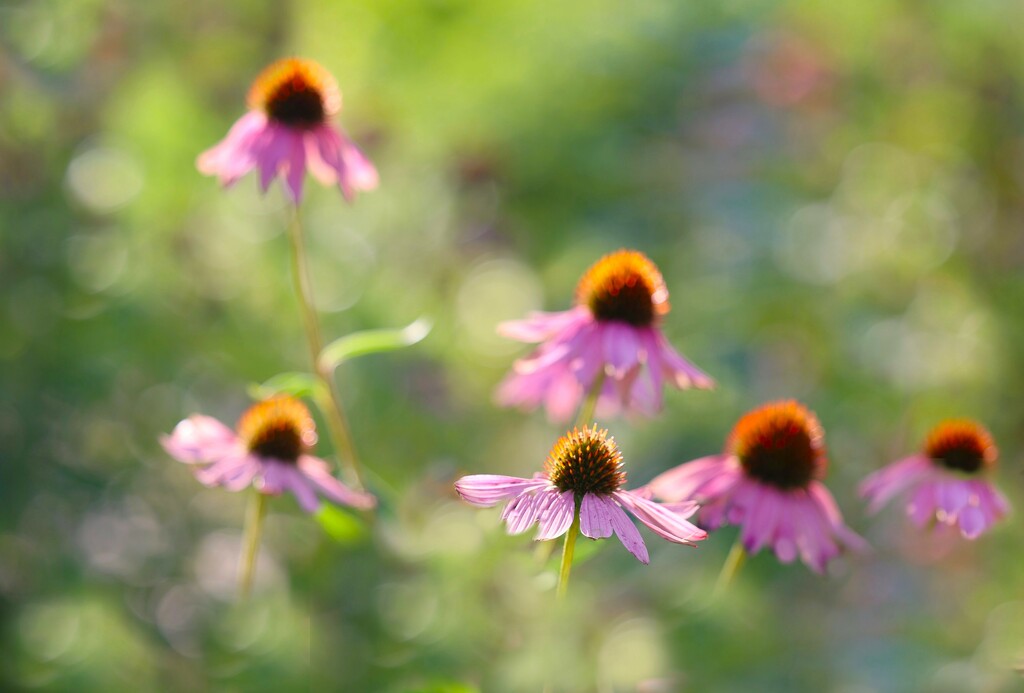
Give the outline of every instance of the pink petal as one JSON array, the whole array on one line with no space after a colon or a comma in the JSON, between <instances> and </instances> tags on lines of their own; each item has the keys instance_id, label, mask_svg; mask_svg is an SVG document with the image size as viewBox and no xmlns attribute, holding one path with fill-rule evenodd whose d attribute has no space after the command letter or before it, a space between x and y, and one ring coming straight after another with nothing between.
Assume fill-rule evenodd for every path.
<instances>
[{"instance_id":1,"label":"pink petal","mask_svg":"<svg viewBox=\"0 0 1024 693\"><path fill-rule=\"evenodd\" d=\"M608 501L609 511L609 521L616 535L628 551L644 564L649 564L649 555L645 544L639 532L622 508Z\"/></svg>"},{"instance_id":2,"label":"pink petal","mask_svg":"<svg viewBox=\"0 0 1024 693\"><path fill-rule=\"evenodd\" d=\"M965 538L973 540L979 536L987 529L988 525L984 514L980 508L976 506L967 506L959 513L958 522L962 534Z\"/></svg>"},{"instance_id":3,"label":"pink petal","mask_svg":"<svg viewBox=\"0 0 1024 693\"><path fill-rule=\"evenodd\" d=\"M598 322L601 337L603 342L605 360L612 368L616 375L621 376L639 362L639 343L636 336L636 330L629 324L617 321Z\"/></svg>"},{"instance_id":4,"label":"pink petal","mask_svg":"<svg viewBox=\"0 0 1024 693\"><path fill-rule=\"evenodd\" d=\"M884 468L873 473L863 480L859 488L860 495L870 501L868 511L872 513L876 512L892 498L932 475L934 471L934 465L928 458L921 455L915 455L890 464Z\"/></svg>"},{"instance_id":5,"label":"pink petal","mask_svg":"<svg viewBox=\"0 0 1024 693\"><path fill-rule=\"evenodd\" d=\"M256 154L256 161L260 174L260 188L265 194L273 180L286 166L291 150L297 144L296 139L292 132L280 126L270 125L261 140L260 145Z\"/></svg>"},{"instance_id":6,"label":"pink petal","mask_svg":"<svg viewBox=\"0 0 1024 693\"><path fill-rule=\"evenodd\" d=\"M545 399L545 404L550 420L557 422L567 421L573 416L584 396L584 391L576 379L571 373L565 372L550 383Z\"/></svg>"},{"instance_id":7,"label":"pink petal","mask_svg":"<svg viewBox=\"0 0 1024 693\"><path fill-rule=\"evenodd\" d=\"M816 572L823 573L829 561L838 555L839 549L829 532L830 524L815 502L801 490L793 493L789 511L793 516L798 548L803 561Z\"/></svg>"},{"instance_id":8,"label":"pink petal","mask_svg":"<svg viewBox=\"0 0 1024 693\"><path fill-rule=\"evenodd\" d=\"M267 121L263 112L251 111L244 115L235 123L221 142L200 154L196 161L197 168L203 175L218 175L224 185L229 185L255 165L254 146L267 127Z\"/></svg>"},{"instance_id":9,"label":"pink petal","mask_svg":"<svg viewBox=\"0 0 1024 693\"><path fill-rule=\"evenodd\" d=\"M221 486L230 491L239 491L251 485L253 480L262 468L262 463L256 458L244 452L239 452L222 458L213 464L195 471L195 477L201 483L207 486Z\"/></svg>"},{"instance_id":10,"label":"pink petal","mask_svg":"<svg viewBox=\"0 0 1024 693\"><path fill-rule=\"evenodd\" d=\"M278 465L282 467L281 473L286 489L291 491L302 509L310 514L317 511L320 505L320 500L311 482L295 467L290 464L284 464L272 462L268 464Z\"/></svg>"},{"instance_id":11,"label":"pink petal","mask_svg":"<svg viewBox=\"0 0 1024 693\"><path fill-rule=\"evenodd\" d=\"M612 494L615 499L639 520L657 534L668 541L690 545L707 538L707 532L697 527L659 504L627 491L618 491Z\"/></svg>"},{"instance_id":12,"label":"pink petal","mask_svg":"<svg viewBox=\"0 0 1024 693\"><path fill-rule=\"evenodd\" d=\"M928 481L918 486L912 495L911 500L907 507L907 513L913 523L922 528L935 518L936 510L936 505L935 492L936 482Z\"/></svg>"},{"instance_id":13,"label":"pink petal","mask_svg":"<svg viewBox=\"0 0 1024 693\"><path fill-rule=\"evenodd\" d=\"M539 527L536 540L549 540L560 536L566 532L572 523L575 512L575 500L573 491L565 491L554 497L541 514L539 521ZM556 493L552 491L548 493Z\"/></svg>"},{"instance_id":14,"label":"pink petal","mask_svg":"<svg viewBox=\"0 0 1024 693\"><path fill-rule=\"evenodd\" d=\"M338 168L330 163L331 159L326 154L330 151L328 146L326 152L322 137L322 130L330 130L329 126L321 126L303 134L307 168L317 181L324 185L332 185L339 181ZM342 192L347 200L350 192L343 188ZM337 156L335 152L333 161L337 161Z\"/></svg>"},{"instance_id":15,"label":"pink petal","mask_svg":"<svg viewBox=\"0 0 1024 693\"><path fill-rule=\"evenodd\" d=\"M179 461L191 464L200 463L209 463L240 449L241 444L235 432L212 417L201 415L193 415L177 424L170 436L162 436L160 441L165 450Z\"/></svg>"},{"instance_id":16,"label":"pink petal","mask_svg":"<svg viewBox=\"0 0 1024 693\"><path fill-rule=\"evenodd\" d=\"M936 481L935 494L938 509L945 513L947 524L953 524L961 509L966 506L970 498L969 486L962 480L955 478L944 478Z\"/></svg>"},{"instance_id":17,"label":"pink petal","mask_svg":"<svg viewBox=\"0 0 1024 693\"><path fill-rule=\"evenodd\" d=\"M571 310L559 312L531 312L525 320L503 322L498 324L497 329L498 334L507 338L519 341L532 343L545 341L554 335L582 322L589 314L585 307L578 307Z\"/></svg>"},{"instance_id":18,"label":"pink petal","mask_svg":"<svg viewBox=\"0 0 1024 693\"><path fill-rule=\"evenodd\" d=\"M973 491L978 497L981 508L994 520L1002 517L1009 513L1009 503L1005 496L988 481L979 479L974 481Z\"/></svg>"},{"instance_id":19,"label":"pink petal","mask_svg":"<svg viewBox=\"0 0 1024 693\"><path fill-rule=\"evenodd\" d=\"M370 509L376 506L376 499L372 494L351 489L333 476L329 470L329 466L324 460L304 454L297 461L298 470L316 490L319 494L337 504L344 505L359 509Z\"/></svg>"},{"instance_id":20,"label":"pink petal","mask_svg":"<svg viewBox=\"0 0 1024 693\"><path fill-rule=\"evenodd\" d=\"M356 145L345 135L341 133L341 157L347 170L347 177L352 187L361 190L372 190L378 186L379 178L377 170Z\"/></svg>"},{"instance_id":21,"label":"pink petal","mask_svg":"<svg viewBox=\"0 0 1024 693\"><path fill-rule=\"evenodd\" d=\"M657 498L667 501L676 501L707 498L707 494L702 493L703 487L709 482L720 475L728 473L739 465L731 455L713 455L685 463L660 474L646 486Z\"/></svg>"},{"instance_id":22,"label":"pink petal","mask_svg":"<svg viewBox=\"0 0 1024 693\"><path fill-rule=\"evenodd\" d=\"M714 385L714 380L673 349L659 329L656 333L656 344L654 349L663 365L663 375L677 387L683 389L690 387L701 389L712 389Z\"/></svg>"},{"instance_id":23,"label":"pink petal","mask_svg":"<svg viewBox=\"0 0 1024 693\"><path fill-rule=\"evenodd\" d=\"M301 134L291 133L292 141L289 146L287 165L286 187L295 205L301 203L304 179L306 170L305 161L306 161L305 150Z\"/></svg>"},{"instance_id":24,"label":"pink petal","mask_svg":"<svg viewBox=\"0 0 1024 693\"><path fill-rule=\"evenodd\" d=\"M784 501L780 494L773 489L765 488L756 500L751 508L747 521L743 524L740 536L744 548L749 554L753 555L770 542L775 534L779 518L786 510Z\"/></svg>"},{"instance_id":25,"label":"pink petal","mask_svg":"<svg viewBox=\"0 0 1024 693\"><path fill-rule=\"evenodd\" d=\"M510 500L502 514L502 518L506 523L509 535L518 535L528 530L537 520L541 512L546 506L551 493L525 493Z\"/></svg>"},{"instance_id":26,"label":"pink petal","mask_svg":"<svg viewBox=\"0 0 1024 693\"><path fill-rule=\"evenodd\" d=\"M551 487L551 482L546 479L528 479L516 477L497 475L472 475L463 477L455 483L455 487L460 496L467 502L484 507L490 507L502 501L532 490L538 490Z\"/></svg>"},{"instance_id":27,"label":"pink petal","mask_svg":"<svg viewBox=\"0 0 1024 693\"><path fill-rule=\"evenodd\" d=\"M854 551L865 551L869 549L867 542L861 537L850 529L844 522L838 507L833 497L826 487L821 482L816 481L809 483L807 491L811 500L819 511L826 519L832 532L845 547Z\"/></svg>"},{"instance_id":28,"label":"pink petal","mask_svg":"<svg viewBox=\"0 0 1024 693\"><path fill-rule=\"evenodd\" d=\"M613 529L611 518L612 509L621 511L616 505L604 497L596 494L588 493L583 498L580 511L580 530L583 535L593 539L604 538L611 536Z\"/></svg>"}]
</instances>

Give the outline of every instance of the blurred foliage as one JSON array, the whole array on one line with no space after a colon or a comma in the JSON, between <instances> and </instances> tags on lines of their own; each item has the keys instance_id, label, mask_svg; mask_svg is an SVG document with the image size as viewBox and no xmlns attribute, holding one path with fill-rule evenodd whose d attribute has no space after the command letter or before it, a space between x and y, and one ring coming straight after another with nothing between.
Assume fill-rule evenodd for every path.
<instances>
[{"instance_id":1,"label":"blurred foliage","mask_svg":"<svg viewBox=\"0 0 1024 693\"><path fill-rule=\"evenodd\" d=\"M865 473L915 448L938 416L975 416L990 425L1003 452L999 483L1021 508L1020 452L1024 446L1024 234L1024 4L1000 1L952 2L729 0L719 3L504 0L383 0L359 2L8 0L0 12L0 686L44 690L315 690L445 692L555 690L1009 691L1021 686L1024 563L1011 559L1024 534L1015 518L974 544L916 534L894 508L867 520L853 489ZM492 390L522 348L495 335L494 324L538 308L565 309L579 274L602 253L623 246L640 248L659 264L670 289L669 339L720 382L716 392L669 392L665 413L654 421L610 421L635 487L671 465L719 450L735 418L764 399L793 395L813 406L826 427L832 462L828 481L851 525L875 544L873 555L836 562L827 580L762 554L749 561L724 604L709 605L708 594L735 532L724 529L695 551L651 540L652 565L643 567L611 541L577 567L566 608L552 609L555 563L525 537L505 537L497 514L460 505L451 484L462 473L532 474L561 430L542 417L494 408ZM381 170L381 188L347 207L337 192L311 185L305 215L318 299L329 338L432 319L432 334L413 348L358 359L337 369L356 438L383 506L370 528L333 509L311 521L286 497L272 502L253 602L236 604L234 578L244 497L201 487L160 449L157 438L193 411L232 421L246 407L248 386L306 366L306 348L288 277L285 203L278 189L262 199L251 175L226 193L194 170L194 159L242 114L249 81L268 61L292 53L318 59L336 75L344 92L343 123Z\"/></svg>"}]
</instances>

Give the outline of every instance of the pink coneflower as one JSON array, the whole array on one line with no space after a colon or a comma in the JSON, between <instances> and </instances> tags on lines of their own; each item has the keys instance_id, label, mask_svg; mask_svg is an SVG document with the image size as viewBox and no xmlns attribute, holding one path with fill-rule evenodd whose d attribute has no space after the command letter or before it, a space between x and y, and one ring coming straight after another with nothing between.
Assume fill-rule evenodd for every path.
<instances>
[{"instance_id":1,"label":"pink coneflower","mask_svg":"<svg viewBox=\"0 0 1024 693\"><path fill-rule=\"evenodd\" d=\"M976 539L1009 511L1008 500L984 477L996 466L998 451L989 432L974 420L947 420L935 427L926 438L923 452L900 460L868 476L860 486L861 495L869 501L869 512L876 512L893 497L909 491L908 516L919 528L934 522L958 528L967 539Z\"/></svg>"},{"instance_id":2,"label":"pink coneflower","mask_svg":"<svg viewBox=\"0 0 1024 693\"><path fill-rule=\"evenodd\" d=\"M254 168L259 168L261 188L265 192L274 178L281 174L292 199L297 205L301 200L306 168L322 183L328 186L337 183L345 198L351 200L357 190L368 190L377 187L378 177L374 167L344 133L328 121L341 110L341 94L332 75L315 61L288 57L271 64L255 80L248 94L249 111L237 121L222 141L197 157L197 167L204 175L218 175L223 185L230 185Z\"/></svg>"},{"instance_id":3,"label":"pink coneflower","mask_svg":"<svg viewBox=\"0 0 1024 693\"><path fill-rule=\"evenodd\" d=\"M661 474L648 487L655 497L670 501L695 500L703 504L699 517L702 524L712 530L724 524L741 524L740 538L745 550L752 554L770 545L780 560L787 563L799 556L813 570L823 573L828 562L839 554L842 547L857 549L867 546L863 539L846 527L833 497L821 481L828 466L822 428L814 414L795 401L781 401L764 405L742 416L729 436L725 453L695 460Z\"/></svg>"},{"instance_id":4,"label":"pink coneflower","mask_svg":"<svg viewBox=\"0 0 1024 693\"><path fill-rule=\"evenodd\" d=\"M513 371L499 387L497 398L501 405L533 408L544 403L552 420L567 420L599 378L603 379L597 405L600 415L611 415L620 410L653 414L661 409L663 384L667 381L678 388L712 388L714 381L671 347L659 328L661 318L669 312L668 292L658 268L641 252L621 249L600 259L584 274L576 290L576 306L568 311L531 314L526 320L501 323L497 330L504 336L521 341L543 343L531 355L514 363Z\"/></svg>"},{"instance_id":5,"label":"pink coneflower","mask_svg":"<svg viewBox=\"0 0 1024 693\"><path fill-rule=\"evenodd\" d=\"M626 514L626 510L661 537L675 543L691 545L706 538L706 532L686 521L697 509L696 503L664 505L654 502L641 492L622 490L625 480L621 454L612 438L595 425L591 428L575 429L559 439L550 452L543 472L530 479L496 475L470 475L462 478L454 485L461 497L474 505L489 507L505 500L510 500L502 514L509 533L515 535L525 532L535 523L539 523L536 540L550 540L567 533L578 510L581 534L594 539L609 537L614 533L631 553L644 564L649 562L648 552L640 533Z\"/></svg>"},{"instance_id":6,"label":"pink coneflower","mask_svg":"<svg viewBox=\"0 0 1024 693\"><path fill-rule=\"evenodd\" d=\"M314 422L307 408L299 400L286 396L278 396L257 403L244 413L237 426L237 433L215 419L201 415L194 415L180 422L170 436L164 436L161 441L167 452L180 461L196 465L195 477L206 486L222 486L232 491L238 491L252 485L263 494L276 495L289 490L306 512L314 512L319 508L321 496L335 503L362 509L372 508L376 501L372 495L350 489L332 476L326 462L309 454L317 439Z\"/></svg>"}]
</instances>

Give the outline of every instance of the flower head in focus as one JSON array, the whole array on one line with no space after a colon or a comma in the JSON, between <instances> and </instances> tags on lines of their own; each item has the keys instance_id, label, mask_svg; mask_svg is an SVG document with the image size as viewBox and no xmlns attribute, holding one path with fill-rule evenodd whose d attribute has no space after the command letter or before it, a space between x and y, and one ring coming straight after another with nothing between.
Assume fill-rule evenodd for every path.
<instances>
[{"instance_id":1,"label":"flower head in focus","mask_svg":"<svg viewBox=\"0 0 1024 693\"><path fill-rule=\"evenodd\" d=\"M197 167L204 175L217 175L224 185L230 185L254 168L259 170L261 187L265 192L274 178L280 175L292 200L297 204L301 201L306 169L324 185L337 184L347 200L351 200L357 190L369 190L376 187L378 180L375 168L341 130L329 122L341 110L341 94L332 75L314 61L288 57L271 64L255 80L248 94L249 111L236 122L222 141L197 157Z\"/></svg>"},{"instance_id":2,"label":"flower head in focus","mask_svg":"<svg viewBox=\"0 0 1024 693\"><path fill-rule=\"evenodd\" d=\"M613 532L631 553L644 564L649 562L648 551L640 533L624 511L629 512L658 535L672 542L691 545L706 538L707 533L686 521L697 509L696 503L658 504L641 492L624 490L625 474L622 468L622 457L613 439L595 425L591 428L575 429L559 439L550 452L543 472L530 479L496 475L472 475L461 478L455 485L460 497L474 505L489 507L505 500L509 501L501 515L510 534L521 534L538 522L537 540L551 540L566 533L578 511L581 534L594 539L610 537Z\"/></svg>"},{"instance_id":3,"label":"flower head in focus","mask_svg":"<svg viewBox=\"0 0 1024 693\"><path fill-rule=\"evenodd\" d=\"M782 562L790 562L798 556L815 571L824 572L828 562L840 553L841 548L858 549L867 547L864 540L846 527L833 497L821 482L827 467L823 429L814 414L797 402L790 400L766 404L742 416L727 439L726 452L685 463L658 476L647 487L654 496L669 501L695 500L703 504L698 518L704 526L713 529L725 524L741 525L740 537L746 551L752 554L769 545Z\"/></svg>"},{"instance_id":4,"label":"flower head in focus","mask_svg":"<svg viewBox=\"0 0 1024 693\"><path fill-rule=\"evenodd\" d=\"M376 502L372 495L350 489L332 476L325 461L309 454L317 440L314 422L307 408L299 400L286 396L276 396L256 404L244 413L235 431L209 416L194 415L178 423L172 434L161 439L164 449L179 461L193 465L196 478L206 486L222 486L232 491L239 491L251 485L263 494L276 495L289 490L306 512L318 510L321 496L335 503L361 509L373 508Z\"/></svg>"},{"instance_id":5,"label":"flower head in focus","mask_svg":"<svg viewBox=\"0 0 1024 693\"><path fill-rule=\"evenodd\" d=\"M652 415L661 409L665 382L680 388L712 388L713 380L673 349L662 334L659 321L669 312L668 292L658 268L642 252L622 250L604 256L583 274L576 291L576 306L568 311L531 314L526 320L505 322L498 326L499 334L520 341L542 343L531 355L515 362L512 373L500 384L496 398L501 405L533 408L543 403L552 419L562 421L569 419L587 392L602 378L597 405L599 416L611 415L621 410Z\"/></svg>"},{"instance_id":6,"label":"flower head in focus","mask_svg":"<svg viewBox=\"0 0 1024 693\"><path fill-rule=\"evenodd\" d=\"M958 528L964 537L974 540L1010 511L1008 501L986 478L997 463L998 451L989 432L974 420L944 420L930 432L925 441L923 451L895 462L867 477L860 486L861 495L869 501L869 512L876 512L893 497L905 492L910 496L906 511L912 522L921 528L933 522Z\"/></svg>"}]
</instances>

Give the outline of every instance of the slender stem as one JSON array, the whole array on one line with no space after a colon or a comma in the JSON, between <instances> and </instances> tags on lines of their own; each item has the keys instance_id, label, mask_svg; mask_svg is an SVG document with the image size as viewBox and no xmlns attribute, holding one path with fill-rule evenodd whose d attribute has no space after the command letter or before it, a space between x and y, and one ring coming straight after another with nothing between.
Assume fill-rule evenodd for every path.
<instances>
[{"instance_id":1,"label":"slender stem","mask_svg":"<svg viewBox=\"0 0 1024 693\"><path fill-rule=\"evenodd\" d=\"M299 301L314 371L323 386L325 396L317 401L324 413L333 444L340 458L347 461L359 487L365 488L362 470L332 371L321 366L319 357L323 349L323 344L305 252L299 209L296 205L289 227L289 237L292 249L292 274L296 296Z\"/></svg>"},{"instance_id":2,"label":"slender stem","mask_svg":"<svg viewBox=\"0 0 1024 693\"><path fill-rule=\"evenodd\" d=\"M254 489L247 510L243 540L243 548L239 564L239 594L244 601L250 594L254 578L256 563L260 545L264 518L266 513L266 495Z\"/></svg>"},{"instance_id":3,"label":"slender stem","mask_svg":"<svg viewBox=\"0 0 1024 693\"><path fill-rule=\"evenodd\" d=\"M576 428L584 427L592 423L597 404L598 399L606 377L606 373L602 370L596 376L581 405L575 424Z\"/></svg>"},{"instance_id":4,"label":"slender stem","mask_svg":"<svg viewBox=\"0 0 1024 693\"><path fill-rule=\"evenodd\" d=\"M562 555L558 582L556 592L556 596L559 601L564 600L566 594L573 558L575 545L579 527L579 502L577 501L574 510L574 517L571 525L565 537Z\"/></svg>"},{"instance_id":5,"label":"slender stem","mask_svg":"<svg viewBox=\"0 0 1024 693\"><path fill-rule=\"evenodd\" d=\"M713 598L721 596L731 583L735 576L739 571L745 561L747 555L741 540L738 536L727 556L717 580L713 593Z\"/></svg>"}]
</instances>

